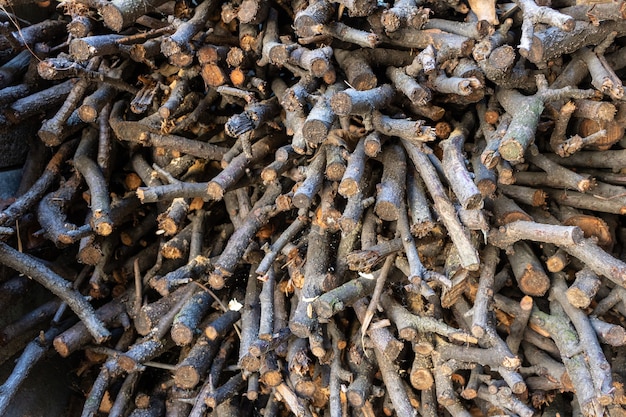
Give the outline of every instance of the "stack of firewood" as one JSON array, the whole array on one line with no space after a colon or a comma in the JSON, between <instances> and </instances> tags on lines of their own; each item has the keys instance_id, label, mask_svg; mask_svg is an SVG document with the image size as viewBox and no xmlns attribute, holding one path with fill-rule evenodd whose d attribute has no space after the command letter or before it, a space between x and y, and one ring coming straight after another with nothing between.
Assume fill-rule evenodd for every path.
<instances>
[{"instance_id":1,"label":"stack of firewood","mask_svg":"<svg viewBox=\"0 0 626 417\"><path fill-rule=\"evenodd\" d=\"M48 351L81 358L82 416L238 416L242 415L359 416L625 415L626 275L626 223L625 130L626 2L520 1L510 3L487 0L399 0L385 5L373 0L260 1L64 0L49 20L31 24L6 11L23 0L1 0L0 30L0 131L34 131L18 196L0 211L0 305L4 310L26 297L34 280L56 296L0 328L0 344L19 355L12 376L0 386L0 414L4 413L27 376Z\"/></svg>"}]
</instances>

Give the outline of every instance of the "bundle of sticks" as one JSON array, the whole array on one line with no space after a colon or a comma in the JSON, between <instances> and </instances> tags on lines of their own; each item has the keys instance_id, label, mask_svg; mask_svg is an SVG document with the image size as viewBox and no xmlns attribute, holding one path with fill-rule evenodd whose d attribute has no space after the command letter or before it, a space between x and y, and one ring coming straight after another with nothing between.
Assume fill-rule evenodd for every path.
<instances>
[{"instance_id":1,"label":"bundle of sticks","mask_svg":"<svg viewBox=\"0 0 626 417\"><path fill-rule=\"evenodd\" d=\"M17 360L12 374L0 387L0 415L6 411L30 371L50 352L82 359L82 416L325 415L335 416L542 415L625 416L626 274L625 176L626 157L624 88L626 3L516 0L513 4L491 0L447 1L398 0L384 5L374 0L219 1L66 0L47 21L31 24L5 11L0 15L0 130L33 133L18 194L0 213L0 307L23 304L37 285L54 294L0 326L0 342ZM2 0L7 9L30 0Z\"/></svg>"}]
</instances>

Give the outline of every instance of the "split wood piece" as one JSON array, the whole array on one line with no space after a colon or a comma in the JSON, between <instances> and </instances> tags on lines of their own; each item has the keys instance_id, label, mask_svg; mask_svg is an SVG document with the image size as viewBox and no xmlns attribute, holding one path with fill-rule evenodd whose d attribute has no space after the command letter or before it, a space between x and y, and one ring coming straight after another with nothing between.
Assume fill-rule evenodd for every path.
<instances>
[{"instance_id":1,"label":"split wood piece","mask_svg":"<svg viewBox=\"0 0 626 417\"><path fill-rule=\"evenodd\" d=\"M227 245L222 253L214 264L215 268L209 275L208 281L212 288L217 289L223 288L225 284L225 279L233 273L236 266L239 262L250 242L261 227L268 221L275 211L274 207L276 198L280 195L281 189L281 185L277 183L273 183L268 185L263 195L256 203L246 217L240 228L237 228L228 241Z\"/></svg>"},{"instance_id":2,"label":"split wood piece","mask_svg":"<svg viewBox=\"0 0 626 417\"><path fill-rule=\"evenodd\" d=\"M398 144L390 144L383 152L383 172L381 180L377 187L377 195L375 208L375 212L379 218L385 221L391 221L398 220L399 211L403 209L404 190L406 178L406 158L403 148Z\"/></svg>"},{"instance_id":3,"label":"split wood piece","mask_svg":"<svg viewBox=\"0 0 626 417\"><path fill-rule=\"evenodd\" d=\"M451 238L458 250L462 265L469 270L477 270L480 263L476 249L469 239L469 235L460 222L457 215L454 207L446 195L438 175L428 157L424 152L408 141L403 141L404 146L415 167L423 180L434 202L434 206L442 221L446 227Z\"/></svg>"},{"instance_id":4,"label":"split wood piece","mask_svg":"<svg viewBox=\"0 0 626 417\"><path fill-rule=\"evenodd\" d=\"M330 250L329 240L330 238L329 233L316 224L312 224L308 236L308 244L304 274L304 282L299 294L296 308L289 322L289 327L294 335L301 338L306 338L310 336L318 326L317 317L313 310L314 301L325 292L324 284L327 274Z\"/></svg>"},{"instance_id":5,"label":"split wood piece","mask_svg":"<svg viewBox=\"0 0 626 417\"><path fill-rule=\"evenodd\" d=\"M576 279L572 285L567 289L566 294L569 303L575 307L583 309L587 308L594 299L601 285L601 281L595 273L589 269L585 268L576 273Z\"/></svg>"},{"instance_id":6,"label":"split wood piece","mask_svg":"<svg viewBox=\"0 0 626 417\"><path fill-rule=\"evenodd\" d=\"M573 188L583 193L592 190L595 185L595 180L591 178L576 173L553 162L542 154L536 153L531 150L530 154L527 155L530 162L545 171L546 175L544 177L552 178L559 182L561 185L553 188Z\"/></svg>"},{"instance_id":7,"label":"split wood piece","mask_svg":"<svg viewBox=\"0 0 626 417\"><path fill-rule=\"evenodd\" d=\"M546 274L540 262L532 251L532 248L525 242L519 241L513 244L514 254L508 256L512 269L521 291L528 295L535 296L541 296L545 294L550 287L550 279Z\"/></svg>"},{"instance_id":8,"label":"split wood piece","mask_svg":"<svg viewBox=\"0 0 626 417\"><path fill-rule=\"evenodd\" d=\"M383 293L381 297L381 304L398 330L398 334L401 339L413 342L418 342L420 334L434 333L455 341L474 344L477 343L477 339L461 330L452 327L439 320L426 316L420 316L413 314L392 299L391 295Z\"/></svg>"},{"instance_id":9,"label":"split wood piece","mask_svg":"<svg viewBox=\"0 0 626 417\"><path fill-rule=\"evenodd\" d=\"M185 303L175 318L171 330L171 336L173 341L179 346L186 346L191 344L195 336L201 332L200 328L200 324L206 314L210 309L213 298L211 294L205 291L198 291Z\"/></svg>"},{"instance_id":10,"label":"split wood piece","mask_svg":"<svg viewBox=\"0 0 626 417\"><path fill-rule=\"evenodd\" d=\"M251 156L248 156L244 153L240 154L231 161L228 166L210 181L207 188L207 194L209 198L216 200L221 200L225 192L235 185L245 174L247 168L254 164L259 162L263 159L279 145L284 141L284 136L280 135L271 135L264 138L253 144L251 148Z\"/></svg>"},{"instance_id":11,"label":"split wood piece","mask_svg":"<svg viewBox=\"0 0 626 417\"><path fill-rule=\"evenodd\" d=\"M339 116L358 115L367 114L375 110L384 108L391 100L395 93L393 88L387 84L365 91L359 91L351 88L337 92L330 98L330 106L333 112Z\"/></svg>"},{"instance_id":12,"label":"split wood piece","mask_svg":"<svg viewBox=\"0 0 626 417\"><path fill-rule=\"evenodd\" d=\"M611 367L606 358L598 340L595 336L595 331L587 315L581 310L570 304L566 295L567 285L563 276L561 273L555 273L552 278L552 282L551 297L558 301L576 329L579 339L586 341L582 347L585 352L593 382L597 393L597 398L601 405L608 405L613 402L612 393L612 386Z\"/></svg>"},{"instance_id":13,"label":"split wood piece","mask_svg":"<svg viewBox=\"0 0 626 417\"><path fill-rule=\"evenodd\" d=\"M427 142L434 141L436 138L434 129L429 126L425 126L423 120L419 120L415 121L410 119L394 119L390 117L382 115L379 111L374 111L372 114L372 123L375 130L384 135L389 136L395 136L413 143L419 144L422 142Z\"/></svg>"},{"instance_id":14,"label":"split wood piece","mask_svg":"<svg viewBox=\"0 0 626 417\"><path fill-rule=\"evenodd\" d=\"M445 175L455 194L463 209L478 209L482 208L483 203L481 194L470 175L465 165L465 158L463 155L463 148L466 138L473 125L472 117L466 115L460 123L457 123L455 128L447 139L441 142L440 146L443 150L443 156L442 163Z\"/></svg>"},{"instance_id":15,"label":"split wood piece","mask_svg":"<svg viewBox=\"0 0 626 417\"><path fill-rule=\"evenodd\" d=\"M499 102L508 113L512 114L513 118L498 148L500 154L506 161L519 162L523 160L525 152L534 140L535 135L540 116L544 109L545 102L562 100L570 98L577 99L583 99L592 97L596 94L591 90L583 90L567 87L560 89L550 89L544 76L536 76L538 92L531 96L525 96L515 90L497 89L496 96Z\"/></svg>"},{"instance_id":16,"label":"split wood piece","mask_svg":"<svg viewBox=\"0 0 626 417\"><path fill-rule=\"evenodd\" d=\"M514 243L522 240L526 240L546 243L550 243L561 246L565 246L570 245L574 246L579 245L584 241L584 235L582 230L576 226L565 226L534 222L530 221L519 220L507 224L497 229L492 229L489 236L489 241L495 246L506 249Z\"/></svg>"},{"instance_id":17,"label":"split wood piece","mask_svg":"<svg viewBox=\"0 0 626 417\"><path fill-rule=\"evenodd\" d=\"M5 265L33 279L49 290L65 302L76 314L84 324L97 343L102 343L111 335L102 322L96 315L94 308L90 305L82 295L73 289L71 283L62 278L34 257L16 250L4 243L0 242L0 262Z\"/></svg>"},{"instance_id":18,"label":"split wood piece","mask_svg":"<svg viewBox=\"0 0 626 417\"><path fill-rule=\"evenodd\" d=\"M580 351L578 336L567 317L560 307L553 309L554 303L551 303L551 314L547 314L534 307L530 320L531 324L535 325L542 329L546 330L557 345L561 356L562 361L565 366L572 385L576 393L576 399L580 407L583 416L592 416L602 414L602 406L596 396L596 390L589 370L584 352Z\"/></svg>"}]
</instances>

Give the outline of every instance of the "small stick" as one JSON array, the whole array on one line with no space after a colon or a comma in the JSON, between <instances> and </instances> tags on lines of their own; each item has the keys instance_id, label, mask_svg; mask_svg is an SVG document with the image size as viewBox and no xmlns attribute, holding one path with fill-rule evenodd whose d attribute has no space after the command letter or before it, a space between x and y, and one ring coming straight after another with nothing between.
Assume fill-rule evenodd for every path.
<instances>
[{"instance_id":1,"label":"small stick","mask_svg":"<svg viewBox=\"0 0 626 417\"><path fill-rule=\"evenodd\" d=\"M566 296L569 303L575 307L582 309L587 308L593 300L601 285L601 281L595 273L586 267L576 273L576 279L572 285L566 290Z\"/></svg>"},{"instance_id":2,"label":"small stick","mask_svg":"<svg viewBox=\"0 0 626 417\"><path fill-rule=\"evenodd\" d=\"M106 329L103 323L97 317L93 308L85 299L81 294L72 289L72 285L55 273L34 257L17 251L4 243L0 242L0 262L17 271L30 277L52 292L61 299L72 309L85 325L96 341L98 343L102 343L110 336L110 332Z\"/></svg>"},{"instance_id":3,"label":"small stick","mask_svg":"<svg viewBox=\"0 0 626 417\"><path fill-rule=\"evenodd\" d=\"M520 300L518 313L511 324L510 327L509 335L506 340L506 343L509 347L512 353L517 354L519 349L520 344L523 338L524 332L528 322L533 306L533 298L527 295Z\"/></svg>"},{"instance_id":4,"label":"small stick","mask_svg":"<svg viewBox=\"0 0 626 417\"><path fill-rule=\"evenodd\" d=\"M395 260L395 255L392 254L387 257L378 275L369 304L365 312L364 317L361 323L361 333L365 334L375 314L387 278Z\"/></svg>"},{"instance_id":5,"label":"small stick","mask_svg":"<svg viewBox=\"0 0 626 417\"><path fill-rule=\"evenodd\" d=\"M392 299L388 294L381 295L381 303L392 321L398 329L399 337L404 340L413 341L417 339L419 333L425 334L430 333L435 333L452 340L467 343L477 343L477 339L461 330L452 327L439 320L426 316L420 316L411 313Z\"/></svg>"},{"instance_id":6,"label":"small stick","mask_svg":"<svg viewBox=\"0 0 626 417\"><path fill-rule=\"evenodd\" d=\"M309 337L318 325L316 314L310 314L313 309L313 302L324 292L323 288L327 270L329 253L329 233L314 222L311 226L308 236L307 261L305 265L304 278L304 283L299 295L297 306L289 322L289 327L294 335L303 338Z\"/></svg>"},{"instance_id":7,"label":"small stick","mask_svg":"<svg viewBox=\"0 0 626 417\"><path fill-rule=\"evenodd\" d=\"M489 236L489 241L496 246L505 249L514 243L523 240L528 240L566 246L567 245L575 246L581 244L584 238L583 230L576 226L568 226L554 225L521 220L518 220L502 226L497 230L492 230Z\"/></svg>"},{"instance_id":8,"label":"small stick","mask_svg":"<svg viewBox=\"0 0 626 417\"><path fill-rule=\"evenodd\" d=\"M433 141L436 139L434 129L429 126L424 126L424 121L420 120L415 121L408 119L395 119L383 115L377 111L374 111L372 115L372 122L374 127L378 132L387 136L396 136L402 139L418 144L425 142Z\"/></svg>"},{"instance_id":9,"label":"small stick","mask_svg":"<svg viewBox=\"0 0 626 417\"><path fill-rule=\"evenodd\" d=\"M541 296L546 293L550 286L550 280L543 269L540 262L533 253L531 248L525 241L519 241L513 244L514 255L507 256L518 284L521 291L528 295L535 296Z\"/></svg>"},{"instance_id":10,"label":"small stick","mask_svg":"<svg viewBox=\"0 0 626 417\"><path fill-rule=\"evenodd\" d=\"M473 335L481 339L484 336L487 325L487 314L492 300L495 271L499 260L499 250L495 247L490 245L484 250L483 260L480 275L478 288L474 303L471 330Z\"/></svg>"},{"instance_id":11,"label":"small stick","mask_svg":"<svg viewBox=\"0 0 626 417\"><path fill-rule=\"evenodd\" d=\"M572 322L578 333L579 340L585 340L581 347L586 352L586 357L593 382L597 395L597 400L603 405L607 405L613 402L611 367L607 361L588 316L584 312L570 304L566 297L567 285L563 276L560 272L552 275L552 282L551 297L559 302L565 312Z\"/></svg>"},{"instance_id":12,"label":"small stick","mask_svg":"<svg viewBox=\"0 0 626 417\"><path fill-rule=\"evenodd\" d=\"M425 153L420 150L413 144L407 141L403 141L404 146L415 167L424 181L434 201L434 206L442 221L448 230L451 238L458 250L463 266L470 270L474 270L478 269L480 263L476 249L470 241L468 233L461 224L456 214L454 207L446 195L444 189L432 164Z\"/></svg>"},{"instance_id":13,"label":"small stick","mask_svg":"<svg viewBox=\"0 0 626 417\"><path fill-rule=\"evenodd\" d=\"M215 267L209 276L209 283L213 289L221 289L225 284L225 278L231 275L239 262L249 244L250 240L254 235L269 219L272 215L276 198L280 195L281 189L280 184L274 183L268 186L263 195L257 202L245 219L241 227L236 230L229 240L227 245L217 261L215 263Z\"/></svg>"},{"instance_id":14,"label":"small stick","mask_svg":"<svg viewBox=\"0 0 626 417\"><path fill-rule=\"evenodd\" d=\"M422 238L429 234L435 225L430 209L428 200L426 198L423 182L412 165L408 171L407 182L406 186L407 192L407 198L408 206L411 222L410 228L411 234L418 238Z\"/></svg>"},{"instance_id":15,"label":"small stick","mask_svg":"<svg viewBox=\"0 0 626 417\"><path fill-rule=\"evenodd\" d=\"M469 172L465 166L465 159L462 153L463 146L471 128L473 122L471 117L464 117L462 122L457 124L455 128L447 139L441 142L440 145L443 150L443 158L442 163L446 177L459 201L464 209L476 209L481 208L483 203L481 194L477 187L470 176Z\"/></svg>"},{"instance_id":16,"label":"small stick","mask_svg":"<svg viewBox=\"0 0 626 417\"><path fill-rule=\"evenodd\" d=\"M364 48L375 48L381 41L380 37L373 32L356 29L341 22L334 21L336 22L330 22L323 25L316 25L311 27L312 32L315 34L319 34L333 37L341 41L352 43Z\"/></svg>"},{"instance_id":17,"label":"small stick","mask_svg":"<svg viewBox=\"0 0 626 417\"><path fill-rule=\"evenodd\" d=\"M398 220L399 211L403 210L402 205L402 201L404 198L404 190L406 175L406 157L401 145L394 144L387 147L383 154L383 174L379 185L377 188L377 196L375 208L375 212L381 220L390 221Z\"/></svg>"},{"instance_id":18,"label":"small stick","mask_svg":"<svg viewBox=\"0 0 626 417\"><path fill-rule=\"evenodd\" d=\"M576 393L576 398L584 415L599 415L601 406L596 395L596 390L590 373L587 364L585 356L580 350L578 337L564 312L559 308L553 308L554 302L551 305L551 314L549 315L540 311L535 307L532 312L530 322L548 331L550 336L558 346L562 361L566 368L573 387Z\"/></svg>"},{"instance_id":19,"label":"small stick","mask_svg":"<svg viewBox=\"0 0 626 417\"><path fill-rule=\"evenodd\" d=\"M330 98L330 105L335 114L342 116L367 114L374 110L383 108L392 100L394 93L393 89L389 84L385 84L367 91L359 91L351 88L337 92Z\"/></svg>"},{"instance_id":20,"label":"small stick","mask_svg":"<svg viewBox=\"0 0 626 417\"><path fill-rule=\"evenodd\" d=\"M528 160L533 164L545 171L547 177L558 179L560 186L557 188L572 188L577 190L582 193L592 190L595 185L595 180L586 176L581 175L574 172L555 163L540 153L531 152L528 156Z\"/></svg>"}]
</instances>

